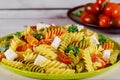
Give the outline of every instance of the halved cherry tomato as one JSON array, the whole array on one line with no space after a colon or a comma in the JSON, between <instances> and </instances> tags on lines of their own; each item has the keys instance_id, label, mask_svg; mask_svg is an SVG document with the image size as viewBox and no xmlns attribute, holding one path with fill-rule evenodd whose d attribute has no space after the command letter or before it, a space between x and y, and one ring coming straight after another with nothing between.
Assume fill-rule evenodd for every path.
<instances>
[{"instance_id":1,"label":"halved cherry tomato","mask_svg":"<svg viewBox=\"0 0 120 80\"><path fill-rule=\"evenodd\" d=\"M117 8L117 4L115 3L109 3L105 6L104 10L104 14L110 17L114 16L112 15L116 13L115 10Z\"/></svg>"},{"instance_id":2,"label":"halved cherry tomato","mask_svg":"<svg viewBox=\"0 0 120 80\"><path fill-rule=\"evenodd\" d=\"M70 64L71 63L71 59L68 57L63 53L59 52L58 55L58 60L66 64Z\"/></svg>"},{"instance_id":3,"label":"halved cherry tomato","mask_svg":"<svg viewBox=\"0 0 120 80\"><path fill-rule=\"evenodd\" d=\"M99 16L99 26L104 27L110 27L111 23L110 17L107 16L103 14L102 14L100 15Z\"/></svg>"},{"instance_id":4,"label":"halved cherry tomato","mask_svg":"<svg viewBox=\"0 0 120 80\"><path fill-rule=\"evenodd\" d=\"M96 22L96 17L92 14L89 13L85 11L81 14L80 18L80 22L90 24L95 24Z\"/></svg>"},{"instance_id":5,"label":"halved cherry tomato","mask_svg":"<svg viewBox=\"0 0 120 80\"><path fill-rule=\"evenodd\" d=\"M101 58L98 56L94 54L90 56L92 57L91 58L93 63L95 62L99 62L103 65L98 67L98 68L102 68L106 66L107 64L108 63L104 63L106 62Z\"/></svg>"},{"instance_id":6,"label":"halved cherry tomato","mask_svg":"<svg viewBox=\"0 0 120 80\"><path fill-rule=\"evenodd\" d=\"M89 13L93 14L97 14L100 10L99 6L95 3L89 3L85 5L85 11L87 11Z\"/></svg>"},{"instance_id":7,"label":"halved cherry tomato","mask_svg":"<svg viewBox=\"0 0 120 80\"><path fill-rule=\"evenodd\" d=\"M103 4L103 3L108 2L109 4L110 0L96 0L96 4L98 4L101 9Z\"/></svg>"},{"instance_id":8,"label":"halved cherry tomato","mask_svg":"<svg viewBox=\"0 0 120 80\"><path fill-rule=\"evenodd\" d=\"M1 62L2 58L6 58L5 57L4 53L0 53L0 60Z\"/></svg>"}]
</instances>

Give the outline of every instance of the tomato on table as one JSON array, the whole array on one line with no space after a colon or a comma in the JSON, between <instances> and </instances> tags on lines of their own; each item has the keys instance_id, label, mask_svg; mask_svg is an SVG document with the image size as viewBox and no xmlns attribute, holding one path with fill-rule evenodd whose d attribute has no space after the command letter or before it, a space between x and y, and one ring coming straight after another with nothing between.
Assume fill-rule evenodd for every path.
<instances>
[{"instance_id":1,"label":"tomato on table","mask_svg":"<svg viewBox=\"0 0 120 80\"><path fill-rule=\"evenodd\" d=\"M80 22L84 23L87 24L85 23L90 24L95 24L96 22L96 16L94 16L94 15L89 13L85 11L81 14L80 18Z\"/></svg>"},{"instance_id":2,"label":"tomato on table","mask_svg":"<svg viewBox=\"0 0 120 80\"><path fill-rule=\"evenodd\" d=\"M112 12L112 17L115 18L120 18L120 5L117 4L115 8L114 6L114 10Z\"/></svg>"},{"instance_id":3,"label":"tomato on table","mask_svg":"<svg viewBox=\"0 0 120 80\"><path fill-rule=\"evenodd\" d=\"M110 17L112 17L114 13L115 15L115 12L116 14L115 9L119 6L115 3L112 2L107 4L106 5L104 9L104 14Z\"/></svg>"},{"instance_id":4,"label":"tomato on table","mask_svg":"<svg viewBox=\"0 0 120 80\"><path fill-rule=\"evenodd\" d=\"M87 11L87 12L92 14L96 14L100 12L100 10L99 6L95 3L89 3L85 5L85 11Z\"/></svg>"},{"instance_id":5,"label":"tomato on table","mask_svg":"<svg viewBox=\"0 0 120 80\"><path fill-rule=\"evenodd\" d=\"M70 64L71 63L71 59L63 53L61 52L59 52L58 55L58 60L66 64Z\"/></svg>"},{"instance_id":6,"label":"tomato on table","mask_svg":"<svg viewBox=\"0 0 120 80\"><path fill-rule=\"evenodd\" d=\"M104 27L110 27L111 25L111 21L110 17L107 16L103 14L99 15L99 26Z\"/></svg>"},{"instance_id":7,"label":"tomato on table","mask_svg":"<svg viewBox=\"0 0 120 80\"><path fill-rule=\"evenodd\" d=\"M98 4L101 9L103 5L105 2L108 2L109 4L110 0L96 0L96 4Z\"/></svg>"}]
</instances>

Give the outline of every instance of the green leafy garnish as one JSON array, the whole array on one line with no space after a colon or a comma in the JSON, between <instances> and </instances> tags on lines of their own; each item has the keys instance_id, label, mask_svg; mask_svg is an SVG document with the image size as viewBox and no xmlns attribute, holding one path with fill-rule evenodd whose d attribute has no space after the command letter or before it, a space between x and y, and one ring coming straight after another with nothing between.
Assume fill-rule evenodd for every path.
<instances>
[{"instance_id":1,"label":"green leafy garnish","mask_svg":"<svg viewBox=\"0 0 120 80\"><path fill-rule=\"evenodd\" d=\"M104 36L101 34L97 35L99 36L99 40L100 44L104 44L104 43L108 42L108 39Z\"/></svg>"},{"instance_id":2,"label":"green leafy garnish","mask_svg":"<svg viewBox=\"0 0 120 80\"><path fill-rule=\"evenodd\" d=\"M9 36L4 40L7 41L8 41L13 38L13 36Z\"/></svg>"},{"instance_id":3,"label":"green leafy garnish","mask_svg":"<svg viewBox=\"0 0 120 80\"><path fill-rule=\"evenodd\" d=\"M41 34L37 34L39 33L36 31L34 31L33 34L36 39L41 40L43 38Z\"/></svg>"},{"instance_id":4,"label":"green leafy garnish","mask_svg":"<svg viewBox=\"0 0 120 80\"><path fill-rule=\"evenodd\" d=\"M71 50L73 51L75 56L80 52L80 51L79 47L72 46L68 46L70 47L67 47L65 51L67 52L65 53L69 53L70 49Z\"/></svg>"},{"instance_id":5,"label":"green leafy garnish","mask_svg":"<svg viewBox=\"0 0 120 80\"><path fill-rule=\"evenodd\" d=\"M5 52L9 47L9 42L7 41L6 40L5 44L0 47L0 52Z\"/></svg>"},{"instance_id":6,"label":"green leafy garnish","mask_svg":"<svg viewBox=\"0 0 120 80\"><path fill-rule=\"evenodd\" d=\"M22 36L20 32L16 32L14 35L18 37L19 39L23 39L25 37L23 36Z\"/></svg>"},{"instance_id":7,"label":"green leafy garnish","mask_svg":"<svg viewBox=\"0 0 120 80\"><path fill-rule=\"evenodd\" d=\"M68 31L70 32L74 32L78 31L78 29L76 25L71 25L70 27L69 25Z\"/></svg>"},{"instance_id":8,"label":"green leafy garnish","mask_svg":"<svg viewBox=\"0 0 120 80\"><path fill-rule=\"evenodd\" d=\"M84 11L82 10L79 10L72 12L73 15L79 17L80 17L81 13Z\"/></svg>"},{"instance_id":9,"label":"green leafy garnish","mask_svg":"<svg viewBox=\"0 0 120 80\"><path fill-rule=\"evenodd\" d=\"M85 36L82 36L82 40L80 41L84 41L85 40Z\"/></svg>"}]
</instances>

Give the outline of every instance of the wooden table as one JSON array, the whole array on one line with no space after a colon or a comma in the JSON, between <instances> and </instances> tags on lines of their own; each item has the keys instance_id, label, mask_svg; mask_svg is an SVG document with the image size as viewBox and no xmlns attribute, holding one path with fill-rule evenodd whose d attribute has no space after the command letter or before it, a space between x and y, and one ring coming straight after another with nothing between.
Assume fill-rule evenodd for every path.
<instances>
[{"instance_id":1,"label":"wooden table","mask_svg":"<svg viewBox=\"0 0 120 80\"><path fill-rule=\"evenodd\" d=\"M40 22L43 22L47 24L51 24L51 23L63 25L66 24L76 24L76 23L72 21L68 18L66 14L68 10L69 9L79 5L87 4L85 3L89 2L93 2L96 0L65 0L30 0L1 0L0 3L0 37L4 36L4 35L18 31L23 30L25 25L32 25L36 24ZM95 77L90 78L88 79L83 79L85 80L95 79L94 80L100 79L104 80L113 79L120 79L120 75L119 77L120 71L120 65L119 65L114 68L102 74ZM18 75L14 73L10 72L6 70L0 66L0 80L24 80L22 79L29 80L37 80L35 79L29 78ZM120 43L120 34L113 34L103 33L97 30L93 29L92 30L102 34L104 34L111 38ZM119 3L120 1L118 0L111 0Z\"/></svg>"}]
</instances>

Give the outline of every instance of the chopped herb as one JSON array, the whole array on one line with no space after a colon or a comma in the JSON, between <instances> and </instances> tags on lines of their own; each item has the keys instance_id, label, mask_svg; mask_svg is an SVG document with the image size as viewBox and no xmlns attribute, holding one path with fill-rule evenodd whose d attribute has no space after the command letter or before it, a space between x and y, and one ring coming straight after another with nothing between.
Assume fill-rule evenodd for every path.
<instances>
[{"instance_id":1,"label":"chopped herb","mask_svg":"<svg viewBox=\"0 0 120 80\"><path fill-rule=\"evenodd\" d=\"M70 49L71 50L73 51L75 56L80 52L80 51L79 47L72 46L68 46L70 47L67 47L65 51L67 52L65 53L69 53Z\"/></svg>"},{"instance_id":2,"label":"chopped herb","mask_svg":"<svg viewBox=\"0 0 120 80\"><path fill-rule=\"evenodd\" d=\"M78 29L76 25L71 25L70 27L69 25L68 31L70 32L74 32L78 31Z\"/></svg>"},{"instance_id":3,"label":"chopped herb","mask_svg":"<svg viewBox=\"0 0 120 80\"><path fill-rule=\"evenodd\" d=\"M19 39L23 39L24 35L23 37L20 32L16 32L14 35L18 37Z\"/></svg>"},{"instance_id":4,"label":"chopped herb","mask_svg":"<svg viewBox=\"0 0 120 80\"><path fill-rule=\"evenodd\" d=\"M76 10L78 11L74 11L72 14L75 16L80 17L80 16L83 11L84 10Z\"/></svg>"},{"instance_id":5,"label":"chopped herb","mask_svg":"<svg viewBox=\"0 0 120 80\"><path fill-rule=\"evenodd\" d=\"M33 34L36 39L41 40L43 38L41 34L37 34L39 33L36 31L34 31Z\"/></svg>"},{"instance_id":6,"label":"chopped herb","mask_svg":"<svg viewBox=\"0 0 120 80\"><path fill-rule=\"evenodd\" d=\"M5 52L9 47L9 42L7 41L6 40L5 44L0 47L0 52Z\"/></svg>"},{"instance_id":7,"label":"chopped herb","mask_svg":"<svg viewBox=\"0 0 120 80\"><path fill-rule=\"evenodd\" d=\"M4 40L7 41L8 41L13 38L13 36L9 36Z\"/></svg>"},{"instance_id":8,"label":"chopped herb","mask_svg":"<svg viewBox=\"0 0 120 80\"><path fill-rule=\"evenodd\" d=\"M85 40L85 36L82 36L82 40L80 41L84 41Z\"/></svg>"},{"instance_id":9,"label":"chopped herb","mask_svg":"<svg viewBox=\"0 0 120 80\"><path fill-rule=\"evenodd\" d=\"M101 34L97 35L99 36L99 40L100 44L104 44L104 43L108 42L108 39L104 36Z\"/></svg>"}]
</instances>

